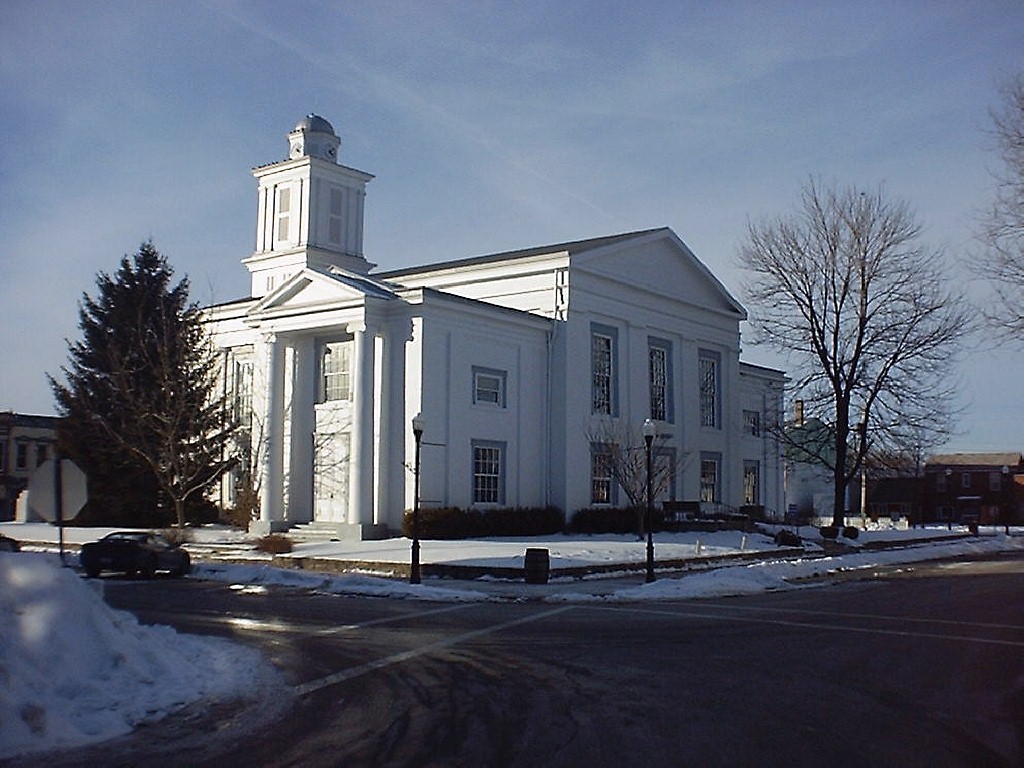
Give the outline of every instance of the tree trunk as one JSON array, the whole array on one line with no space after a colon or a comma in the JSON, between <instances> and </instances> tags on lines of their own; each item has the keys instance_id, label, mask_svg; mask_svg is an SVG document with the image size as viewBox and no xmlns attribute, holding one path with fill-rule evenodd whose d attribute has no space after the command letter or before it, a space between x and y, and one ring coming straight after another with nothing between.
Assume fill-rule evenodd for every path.
<instances>
[{"instance_id":1,"label":"tree trunk","mask_svg":"<svg viewBox=\"0 0 1024 768\"><path fill-rule=\"evenodd\" d=\"M832 526L842 529L845 525L846 501L846 490L847 484L844 470L841 466L837 466L834 471L834 480L835 490L833 504Z\"/></svg>"},{"instance_id":2,"label":"tree trunk","mask_svg":"<svg viewBox=\"0 0 1024 768\"><path fill-rule=\"evenodd\" d=\"M174 503L175 512L178 528L182 530L185 526L185 503L183 499L175 498Z\"/></svg>"},{"instance_id":3,"label":"tree trunk","mask_svg":"<svg viewBox=\"0 0 1024 768\"><path fill-rule=\"evenodd\" d=\"M847 477L846 467L848 459L848 440L849 436L848 421L849 408L847 403L841 400L837 408L835 465L833 469L834 489L832 526L842 529L845 524Z\"/></svg>"}]
</instances>

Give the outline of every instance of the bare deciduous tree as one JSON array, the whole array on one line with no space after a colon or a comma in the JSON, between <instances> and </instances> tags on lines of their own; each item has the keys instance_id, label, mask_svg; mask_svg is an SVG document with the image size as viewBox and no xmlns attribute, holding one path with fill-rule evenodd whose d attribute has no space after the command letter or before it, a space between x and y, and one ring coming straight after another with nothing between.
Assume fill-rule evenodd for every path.
<instances>
[{"instance_id":1,"label":"bare deciduous tree","mask_svg":"<svg viewBox=\"0 0 1024 768\"><path fill-rule=\"evenodd\" d=\"M606 465L611 480L621 488L628 498L630 506L637 514L636 532L639 536L644 532L643 515L646 509L647 470L646 465L646 445L642 430L623 421L604 419L589 427L586 438L593 446L600 446L600 454ZM673 454L665 450L666 437L657 434L652 444L651 490L652 501L669 489L678 470L684 463L686 455Z\"/></svg>"},{"instance_id":2,"label":"bare deciduous tree","mask_svg":"<svg viewBox=\"0 0 1024 768\"><path fill-rule=\"evenodd\" d=\"M994 301L985 308L985 317L1002 338L1018 342L1024 339L1024 74L1019 74L1002 89L1004 101L1000 110L992 112L994 134L1002 166L995 174L997 185L992 205L983 222L980 237L985 248L979 263L983 275L991 285Z\"/></svg>"},{"instance_id":3,"label":"bare deciduous tree","mask_svg":"<svg viewBox=\"0 0 1024 768\"><path fill-rule=\"evenodd\" d=\"M945 437L951 428L955 390L954 363L961 339L971 326L971 314L961 298L948 288L943 254L919 245L920 229L906 203L887 200L881 190L827 189L812 180L804 187L798 213L751 225L739 261L751 273L746 288L752 312L751 322L760 340L787 353L793 367L793 392L803 400L809 416L816 416L826 425L831 444L817 451L817 458L832 471L834 482L833 525L843 525L846 487L858 473L867 451L898 451Z\"/></svg>"}]
</instances>

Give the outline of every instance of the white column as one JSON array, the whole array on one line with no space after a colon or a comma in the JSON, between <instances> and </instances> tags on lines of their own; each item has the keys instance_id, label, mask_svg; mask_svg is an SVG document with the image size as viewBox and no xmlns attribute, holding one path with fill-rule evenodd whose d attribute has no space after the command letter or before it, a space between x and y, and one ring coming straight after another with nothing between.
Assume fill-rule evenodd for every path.
<instances>
[{"instance_id":1,"label":"white column","mask_svg":"<svg viewBox=\"0 0 1024 768\"><path fill-rule=\"evenodd\" d=\"M365 324L350 324L347 329L354 335L353 374L354 391L350 457L349 523L372 525L374 516L373 501L373 472L374 452L373 448L374 380L374 351L373 334L368 332Z\"/></svg>"},{"instance_id":2,"label":"white column","mask_svg":"<svg viewBox=\"0 0 1024 768\"><path fill-rule=\"evenodd\" d=\"M388 341L387 325L378 338L379 371L377 371L378 397L374 412L375 419L378 425L375 439L376 445L376 460L374 464L374 480L375 498L373 523L385 526L388 522L387 515L390 496L388 492L388 475L391 464L391 421L392 409L390 384L393 366L391 359L391 346Z\"/></svg>"},{"instance_id":3,"label":"white column","mask_svg":"<svg viewBox=\"0 0 1024 768\"><path fill-rule=\"evenodd\" d=\"M275 333L268 333L263 337L265 359L266 381L266 399L261 450L262 454L260 497L260 521L269 522L279 517L281 508L282 492L283 445L282 439L283 383L283 364L280 346Z\"/></svg>"}]
</instances>

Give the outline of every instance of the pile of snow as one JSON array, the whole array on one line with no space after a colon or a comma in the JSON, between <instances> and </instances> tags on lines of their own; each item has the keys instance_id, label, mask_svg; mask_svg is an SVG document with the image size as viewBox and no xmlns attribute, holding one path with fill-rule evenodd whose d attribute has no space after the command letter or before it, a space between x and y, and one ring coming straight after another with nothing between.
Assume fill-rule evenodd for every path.
<instances>
[{"instance_id":1,"label":"pile of snow","mask_svg":"<svg viewBox=\"0 0 1024 768\"><path fill-rule=\"evenodd\" d=\"M277 675L258 651L220 639L179 634L170 627L140 625L132 614L112 609L102 599L102 582L83 580L51 555L0 552L0 745L0 758L105 740L128 732L140 722L156 719L202 698L229 699L247 696L278 683Z\"/></svg>"},{"instance_id":2,"label":"pile of snow","mask_svg":"<svg viewBox=\"0 0 1024 768\"><path fill-rule=\"evenodd\" d=\"M624 601L736 596L792 588L802 580L818 578L847 571L865 570L887 565L908 564L953 557L986 555L1015 550L1024 550L1024 537L1001 535L937 544L927 544L885 551L849 553L841 556L786 559L768 559L745 565L737 565L689 575L682 578L665 578L653 583L619 590L609 595L599 596L564 595L555 598L562 601L578 601L592 599Z\"/></svg>"}]
</instances>

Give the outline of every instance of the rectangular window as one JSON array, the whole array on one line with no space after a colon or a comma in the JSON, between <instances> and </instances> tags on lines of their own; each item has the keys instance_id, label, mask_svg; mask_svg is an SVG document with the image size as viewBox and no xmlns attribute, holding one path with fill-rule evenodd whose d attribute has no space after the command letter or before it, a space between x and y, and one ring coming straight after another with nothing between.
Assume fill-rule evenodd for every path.
<instances>
[{"instance_id":1,"label":"rectangular window","mask_svg":"<svg viewBox=\"0 0 1024 768\"><path fill-rule=\"evenodd\" d=\"M936 490L940 492L945 492L947 489L947 480L945 474L940 473L936 475Z\"/></svg>"},{"instance_id":2,"label":"rectangular window","mask_svg":"<svg viewBox=\"0 0 1024 768\"><path fill-rule=\"evenodd\" d=\"M972 484L972 480L970 472L961 472L961 484L962 488L966 489L970 489Z\"/></svg>"},{"instance_id":3,"label":"rectangular window","mask_svg":"<svg viewBox=\"0 0 1024 768\"><path fill-rule=\"evenodd\" d=\"M330 203L328 219L328 238L330 243L340 245L342 238L343 204L343 193L341 188L336 187L332 187L330 191Z\"/></svg>"},{"instance_id":4,"label":"rectangular window","mask_svg":"<svg viewBox=\"0 0 1024 768\"><path fill-rule=\"evenodd\" d=\"M290 225L291 191L288 187L278 188L277 197L277 242L287 242L290 238Z\"/></svg>"},{"instance_id":5,"label":"rectangular window","mask_svg":"<svg viewBox=\"0 0 1024 768\"><path fill-rule=\"evenodd\" d=\"M253 365L252 361L235 359L232 374L233 378L232 387L232 414L235 421L244 429L248 429L251 423L252 407Z\"/></svg>"},{"instance_id":6,"label":"rectangular window","mask_svg":"<svg viewBox=\"0 0 1024 768\"><path fill-rule=\"evenodd\" d=\"M36 449L36 467L41 466L48 459L48 446L44 444L37 444Z\"/></svg>"},{"instance_id":7,"label":"rectangular window","mask_svg":"<svg viewBox=\"0 0 1024 768\"><path fill-rule=\"evenodd\" d=\"M472 446L473 472L473 504L504 504L504 469L503 465L504 449L504 443L473 441Z\"/></svg>"},{"instance_id":8,"label":"rectangular window","mask_svg":"<svg viewBox=\"0 0 1024 768\"><path fill-rule=\"evenodd\" d=\"M1001 476L1001 472L989 472L989 491L999 491L1002 489Z\"/></svg>"},{"instance_id":9,"label":"rectangular window","mask_svg":"<svg viewBox=\"0 0 1024 768\"><path fill-rule=\"evenodd\" d=\"M750 410L743 410L743 426L744 434L756 437L760 436L761 430L760 420L761 412Z\"/></svg>"},{"instance_id":10,"label":"rectangular window","mask_svg":"<svg viewBox=\"0 0 1024 768\"><path fill-rule=\"evenodd\" d=\"M612 471L613 453L612 447L606 444L598 443L591 443L591 504L615 504L613 473Z\"/></svg>"},{"instance_id":11,"label":"rectangular window","mask_svg":"<svg viewBox=\"0 0 1024 768\"><path fill-rule=\"evenodd\" d=\"M505 392L506 388L507 375L506 371L473 367L473 404L489 404L504 408L506 404Z\"/></svg>"},{"instance_id":12,"label":"rectangular window","mask_svg":"<svg viewBox=\"0 0 1024 768\"><path fill-rule=\"evenodd\" d=\"M669 447L656 448L652 458L653 466L653 474L657 481L657 488L654 493L655 501L660 500L674 501L678 499L677 490L677 476L676 469L678 465L675 448Z\"/></svg>"},{"instance_id":13,"label":"rectangular window","mask_svg":"<svg viewBox=\"0 0 1024 768\"><path fill-rule=\"evenodd\" d=\"M719 473L720 457L716 454L702 454L700 468L700 502L720 502Z\"/></svg>"},{"instance_id":14,"label":"rectangular window","mask_svg":"<svg viewBox=\"0 0 1024 768\"><path fill-rule=\"evenodd\" d=\"M718 353L706 350L699 350L699 389L701 426L720 429L720 384L719 375L720 357Z\"/></svg>"},{"instance_id":15,"label":"rectangular window","mask_svg":"<svg viewBox=\"0 0 1024 768\"><path fill-rule=\"evenodd\" d=\"M673 421L672 401L673 395L672 391L671 342L659 339L648 338L650 410L650 419L669 422Z\"/></svg>"},{"instance_id":16,"label":"rectangular window","mask_svg":"<svg viewBox=\"0 0 1024 768\"><path fill-rule=\"evenodd\" d=\"M755 460L745 460L744 464L743 487L743 503L746 505L755 505L760 504L760 462Z\"/></svg>"},{"instance_id":17,"label":"rectangular window","mask_svg":"<svg viewBox=\"0 0 1024 768\"><path fill-rule=\"evenodd\" d=\"M28 447L27 443L19 442L16 447L16 469L23 470L27 469L28 455Z\"/></svg>"},{"instance_id":18,"label":"rectangular window","mask_svg":"<svg viewBox=\"0 0 1024 768\"><path fill-rule=\"evenodd\" d=\"M592 363L592 412L598 414L614 415L615 339L613 335L593 329L591 341Z\"/></svg>"},{"instance_id":19,"label":"rectangular window","mask_svg":"<svg viewBox=\"0 0 1024 768\"><path fill-rule=\"evenodd\" d=\"M323 402L351 400L351 356L352 342L332 342L325 344L322 361L323 383Z\"/></svg>"},{"instance_id":20,"label":"rectangular window","mask_svg":"<svg viewBox=\"0 0 1024 768\"><path fill-rule=\"evenodd\" d=\"M7 447L8 445L6 440L0 440L0 473L5 473L7 470Z\"/></svg>"}]
</instances>

